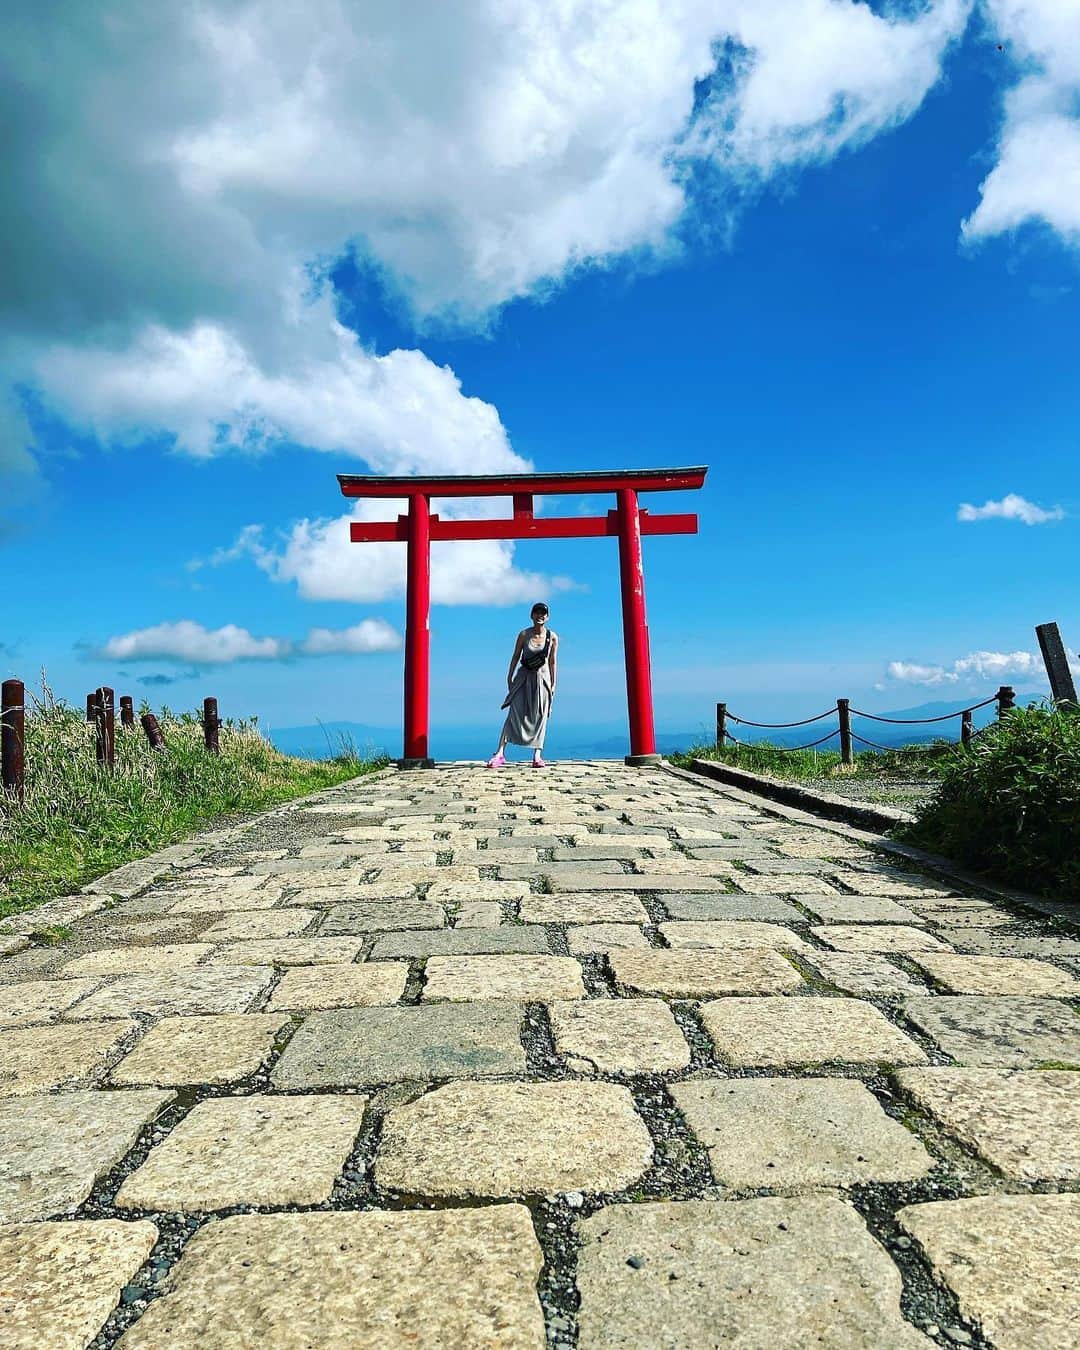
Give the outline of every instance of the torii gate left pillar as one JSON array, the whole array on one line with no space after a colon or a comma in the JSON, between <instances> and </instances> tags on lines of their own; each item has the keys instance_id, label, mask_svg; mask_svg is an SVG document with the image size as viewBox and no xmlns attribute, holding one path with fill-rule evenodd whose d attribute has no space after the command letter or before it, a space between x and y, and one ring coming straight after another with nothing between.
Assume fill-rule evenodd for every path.
<instances>
[{"instance_id":1,"label":"torii gate left pillar","mask_svg":"<svg viewBox=\"0 0 1080 1350\"><path fill-rule=\"evenodd\" d=\"M394 521L350 524L352 542L407 542L407 571L403 755L398 766L406 768L430 766L429 749L430 638L430 542L453 540L560 538L618 536L625 660L631 754L625 762L636 765L656 762L649 645L641 536L648 534L696 534L696 514L653 516L639 505L638 492L696 489L703 485L706 467L684 469L633 470L620 473L573 473L546 475L460 476L433 478L338 475L344 496L406 499L409 511ZM509 519L443 521L430 511L432 497L511 496L514 515ZM618 507L601 517L535 517L535 495L593 494L614 491Z\"/></svg>"}]
</instances>

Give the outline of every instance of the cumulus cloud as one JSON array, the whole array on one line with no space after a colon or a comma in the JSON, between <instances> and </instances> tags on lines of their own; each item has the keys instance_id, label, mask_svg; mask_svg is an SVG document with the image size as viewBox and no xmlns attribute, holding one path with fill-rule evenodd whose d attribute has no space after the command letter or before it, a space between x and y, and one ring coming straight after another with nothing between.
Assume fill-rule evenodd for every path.
<instances>
[{"instance_id":1,"label":"cumulus cloud","mask_svg":"<svg viewBox=\"0 0 1080 1350\"><path fill-rule=\"evenodd\" d=\"M1017 494L1011 493L999 500L989 500L981 506L965 503L961 504L957 512L957 519L962 522L972 522L989 519L1018 520L1028 526L1061 520L1066 515L1062 507L1042 508Z\"/></svg>"},{"instance_id":2,"label":"cumulus cloud","mask_svg":"<svg viewBox=\"0 0 1080 1350\"><path fill-rule=\"evenodd\" d=\"M343 653L361 653L396 650L402 646L401 635L389 624L379 619L366 619L344 630L332 630L328 628L312 628L300 649L308 655L323 655Z\"/></svg>"},{"instance_id":3,"label":"cumulus cloud","mask_svg":"<svg viewBox=\"0 0 1080 1350\"><path fill-rule=\"evenodd\" d=\"M387 622L377 619L367 619L345 630L315 628L299 643L287 637L255 637L245 628L230 623L212 631L195 621L185 620L162 624L109 638L94 654L99 657L126 661L173 660L198 666L230 664L241 661L279 660L296 655L309 656L394 650L401 646L401 637ZM143 683L165 683L170 677L165 676L144 677Z\"/></svg>"},{"instance_id":4,"label":"cumulus cloud","mask_svg":"<svg viewBox=\"0 0 1080 1350\"><path fill-rule=\"evenodd\" d=\"M894 681L932 686L955 684L966 681L1003 679L1009 677L1036 679L1043 677L1044 669L1039 657L1027 651L1016 651L1009 653L978 651L957 659L949 666L901 661L891 661L887 668L888 677Z\"/></svg>"},{"instance_id":5,"label":"cumulus cloud","mask_svg":"<svg viewBox=\"0 0 1080 1350\"><path fill-rule=\"evenodd\" d=\"M276 543L266 544L262 526L246 526L231 546L217 551L205 563L198 559L188 566L221 565L247 556L276 582L293 584L303 600L371 603L403 595L406 587L406 548L400 543L351 543L348 525L353 521L392 520L407 507L406 501L388 500L357 500L345 515L296 522ZM432 604L505 606L549 597L558 592L579 588L572 579L518 568L514 562L514 545L504 540L435 542L431 551L431 594ZM437 501L433 504L441 518L484 517L506 514L509 506L496 498Z\"/></svg>"},{"instance_id":6,"label":"cumulus cloud","mask_svg":"<svg viewBox=\"0 0 1080 1350\"><path fill-rule=\"evenodd\" d=\"M0 106L8 132L1 217L7 246L0 260L0 345L12 369L76 426L111 442L161 439L194 456L270 447L279 440L360 457L381 473L523 468L492 405L465 395L453 374L414 350L375 354L334 322L325 281L332 260L352 249L379 269L415 315L477 325L508 299L542 292L583 266L675 247L699 169L707 165L734 189L841 151L910 116L938 76L944 51L966 22L967 0L937 0L878 13L862 0L565 0L557 6L480 0L427 7L423 24L391 1L208 0L197 6L146 6L134 0L41 0L7 25L0 69Z\"/></svg>"},{"instance_id":7,"label":"cumulus cloud","mask_svg":"<svg viewBox=\"0 0 1080 1350\"><path fill-rule=\"evenodd\" d=\"M1015 229L1029 221L1042 221L1069 242L1080 245L1080 11L1075 0L982 0L994 32L1011 58L1019 78L1005 96L1003 123L997 147L996 163L980 187L980 202L961 227L964 239L974 241Z\"/></svg>"}]
</instances>

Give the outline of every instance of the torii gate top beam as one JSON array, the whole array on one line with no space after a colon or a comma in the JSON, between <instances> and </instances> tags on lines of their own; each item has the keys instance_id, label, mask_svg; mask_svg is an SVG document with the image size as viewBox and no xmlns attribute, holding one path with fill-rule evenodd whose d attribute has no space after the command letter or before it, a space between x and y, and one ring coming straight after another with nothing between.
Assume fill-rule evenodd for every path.
<instances>
[{"instance_id":1,"label":"torii gate top beam","mask_svg":"<svg viewBox=\"0 0 1080 1350\"><path fill-rule=\"evenodd\" d=\"M707 470L705 466L684 468L532 474L481 475L454 475L433 477L338 474L338 479L343 496L358 498L401 498L420 492L428 496L510 496L521 493L551 495L614 492L627 486L640 491L694 490L703 486Z\"/></svg>"}]
</instances>

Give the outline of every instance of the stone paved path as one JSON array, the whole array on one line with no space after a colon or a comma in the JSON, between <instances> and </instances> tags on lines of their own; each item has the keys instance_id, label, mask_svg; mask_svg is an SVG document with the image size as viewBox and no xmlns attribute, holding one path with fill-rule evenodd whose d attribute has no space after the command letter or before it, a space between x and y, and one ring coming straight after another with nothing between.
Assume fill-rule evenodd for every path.
<instances>
[{"instance_id":1,"label":"stone paved path","mask_svg":"<svg viewBox=\"0 0 1080 1350\"><path fill-rule=\"evenodd\" d=\"M569 763L542 773L457 767L364 779L124 869L95 888L116 898L96 915L86 895L49 908L52 930L31 941L10 923L0 964L0 1347L195 1350L336 1347L761 1347L1080 1346L1080 1018L1080 939L1068 927L964 893L869 849L861 836L669 771Z\"/></svg>"}]
</instances>

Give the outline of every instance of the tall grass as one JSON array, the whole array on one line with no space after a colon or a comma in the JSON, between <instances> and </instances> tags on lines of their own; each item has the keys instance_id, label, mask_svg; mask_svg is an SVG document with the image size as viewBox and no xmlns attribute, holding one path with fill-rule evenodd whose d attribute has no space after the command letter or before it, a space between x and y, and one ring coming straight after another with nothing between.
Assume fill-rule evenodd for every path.
<instances>
[{"instance_id":1,"label":"tall grass","mask_svg":"<svg viewBox=\"0 0 1080 1350\"><path fill-rule=\"evenodd\" d=\"M903 832L907 840L957 860L980 872L1028 890L1039 890L1072 899L1080 898L1080 716L1046 704L1016 709L978 735L969 753L954 758L947 766L935 796L918 811L915 823Z\"/></svg>"},{"instance_id":2,"label":"tall grass","mask_svg":"<svg viewBox=\"0 0 1080 1350\"><path fill-rule=\"evenodd\" d=\"M53 698L44 682L41 698L33 701L26 718L26 793L23 805L0 795L0 917L74 890L117 866L183 838L217 818L256 810L341 782L379 767L383 761L361 758L352 747L343 747L334 759L310 762L282 755L258 731L254 722L225 723L220 730L220 756L207 754L197 715L163 711L159 719L167 743L164 752L151 752L140 728L125 731L117 724L115 769L110 772L96 765L93 730L81 713Z\"/></svg>"}]
</instances>

